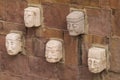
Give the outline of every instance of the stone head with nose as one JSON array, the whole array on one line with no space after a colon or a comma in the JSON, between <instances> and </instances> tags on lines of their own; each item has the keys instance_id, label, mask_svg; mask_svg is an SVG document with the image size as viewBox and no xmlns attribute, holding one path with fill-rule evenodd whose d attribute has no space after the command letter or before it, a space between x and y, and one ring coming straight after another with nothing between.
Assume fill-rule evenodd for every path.
<instances>
[{"instance_id":1,"label":"stone head with nose","mask_svg":"<svg viewBox=\"0 0 120 80\"><path fill-rule=\"evenodd\" d=\"M48 41L46 45L46 49L45 53L46 61L51 63L55 63L60 61L62 59L63 55L63 45L61 41L59 40L52 39Z\"/></svg>"},{"instance_id":2,"label":"stone head with nose","mask_svg":"<svg viewBox=\"0 0 120 80\"><path fill-rule=\"evenodd\" d=\"M14 32L10 32L10 33L6 35L6 45L7 51L9 55L15 55L22 51L23 44L22 43L22 34Z\"/></svg>"},{"instance_id":3,"label":"stone head with nose","mask_svg":"<svg viewBox=\"0 0 120 80\"><path fill-rule=\"evenodd\" d=\"M70 35L73 36L77 36L84 33L84 28L85 22L84 17L84 13L80 11L74 11L70 13L69 13L67 17L66 16L67 20L67 28L69 32Z\"/></svg>"},{"instance_id":4,"label":"stone head with nose","mask_svg":"<svg viewBox=\"0 0 120 80\"><path fill-rule=\"evenodd\" d=\"M104 48L93 47L89 49L88 56L88 66L89 70L93 73L98 73L104 70L105 68L106 70L106 52Z\"/></svg>"}]
</instances>

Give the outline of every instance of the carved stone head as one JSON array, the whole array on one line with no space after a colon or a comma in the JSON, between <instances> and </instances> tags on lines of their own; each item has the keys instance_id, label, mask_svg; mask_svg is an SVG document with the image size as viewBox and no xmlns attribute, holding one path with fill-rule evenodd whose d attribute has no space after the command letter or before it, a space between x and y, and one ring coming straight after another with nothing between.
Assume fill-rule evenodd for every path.
<instances>
[{"instance_id":1,"label":"carved stone head","mask_svg":"<svg viewBox=\"0 0 120 80\"><path fill-rule=\"evenodd\" d=\"M107 60L106 53L106 49L103 48L93 47L89 49L88 56L88 64L89 70L93 73L98 73L104 70L105 68L106 70L107 64Z\"/></svg>"},{"instance_id":2,"label":"carved stone head","mask_svg":"<svg viewBox=\"0 0 120 80\"><path fill-rule=\"evenodd\" d=\"M6 35L6 45L7 51L9 55L16 55L20 52L22 52L23 44L22 40L23 42L22 37L23 36L21 32L20 34L19 30L17 33L17 31L15 32L10 32L10 33Z\"/></svg>"},{"instance_id":3,"label":"carved stone head","mask_svg":"<svg viewBox=\"0 0 120 80\"><path fill-rule=\"evenodd\" d=\"M29 8L25 8L24 11L24 18L25 26L27 27L40 26L40 9L35 7L27 7Z\"/></svg>"},{"instance_id":4,"label":"carved stone head","mask_svg":"<svg viewBox=\"0 0 120 80\"><path fill-rule=\"evenodd\" d=\"M69 13L67 17L66 16L67 20L67 28L69 32L70 35L73 36L77 36L84 33L85 31L84 27L85 25L84 13L81 11L74 11L70 13Z\"/></svg>"},{"instance_id":5,"label":"carved stone head","mask_svg":"<svg viewBox=\"0 0 120 80\"><path fill-rule=\"evenodd\" d=\"M62 59L63 55L63 46L62 41L54 39L52 39L48 41L46 45L46 49L45 54L46 60L51 63L55 63L60 61Z\"/></svg>"}]
</instances>

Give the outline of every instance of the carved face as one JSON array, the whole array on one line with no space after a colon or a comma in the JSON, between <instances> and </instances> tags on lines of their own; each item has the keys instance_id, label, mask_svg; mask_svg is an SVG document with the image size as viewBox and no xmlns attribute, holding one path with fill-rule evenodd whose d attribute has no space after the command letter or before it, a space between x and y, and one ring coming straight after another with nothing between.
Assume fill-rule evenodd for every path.
<instances>
[{"instance_id":1,"label":"carved face","mask_svg":"<svg viewBox=\"0 0 120 80\"><path fill-rule=\"evenodd\" d=\"M28 27L30 27L34 26L34 13L30 11L25 11L24 16L25 25Z\"/></svg>"},{"instance_id":2,"label":"carved face","mask_svg":"<svg viewBox=\"0 0 120 80\"><path fill-rule=\"evenodd\" d=\"M24 9L25 13L24 11L24 16L25 26L28 27L39 26L40 24L40 9L35 7L29 7Z\"/></svg>"},{"instance_id":3,"label":"carved face","mask_svg":"<svg viewBox=\"0 0 120 80\"><path fill-rule=\"evenodd\" d=\"M22 42L21 35L16 33L9 33L8 35L7 33L6 40L6 45L7 51L9 55L15 55L22 51Z\"/></svg>"},{"instance_id":4,"label":"carved face","mask_svg":"<svg viewBox=\"0 0 120 80\"><path fill-rule=\"evenodd\" d=\"M83 34L84 32L84 13L79 11L74 11L70 13L67 17L67 28L69 32L70 35L72 36L76 36L80 34Z\"/></svg>"},{"instance_id":5,"label":"carved face","mask_svg":"<svg viewBox=\"0 0 120 80\"><path fill-rule=\"evenodd\" d=\"M98 73L102 71L106 68L106 53L104 48L99 48L93 47L89 49L88 58L88 66L90 71L94 73Z\"/></svg>"},{"instance_id":6,"label":"carved face","mask_svg":"<svg viewBox=\"0 0 120 80\"><path fill-rule=\"evenodd\" d=\"M60 61L62 58L63 51L62 48L62 42L57 40L52 40L48 41L46 45L46 49L45 56L47 61L51 63L55 63Z\"/></svg>"}]
</instances>

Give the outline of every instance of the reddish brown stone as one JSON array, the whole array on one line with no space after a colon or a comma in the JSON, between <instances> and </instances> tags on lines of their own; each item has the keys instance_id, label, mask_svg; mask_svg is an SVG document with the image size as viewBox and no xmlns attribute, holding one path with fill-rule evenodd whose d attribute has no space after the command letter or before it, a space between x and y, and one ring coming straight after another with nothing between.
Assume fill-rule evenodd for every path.
<instances>
[{"instance_id":1,"label":"reddish brown stone","mask_svg":"<svg viewBox=\"0 0 120 80\"><path fill-rule=\"evenodd\" d=\"M23 25L12 23L5 22L3 27L3 31L2 32L6 34L7 33L8 33L12 30L24 31L22 32L25 33L26 29L24 25Z\"/></svg>"},{"instance_id":2,"label":"reddish brown stone","mask_svg":"<svg viewBox=\"0 0 120 80\"><path fill-rule=\"evenodd\" d=\"M25 41L25 51L27 52L24 52L28 55L34 55L33 48L34 48L33 43L33 38L26 38Z\"/></svg>"},{"instance_id":3,"label":"reddish brown stone","mask_svg":"<svg viewBox=\"0 0 120 80\"><path fill-rule=\"evenodd\" d=\"M109 44L110 50L110 54L111 52L110 59L110 70L116 72L120 72L120 46L119 42L120 44L120 39L118 38L114 38L110 39L110 46Z\"/></svg>"},{"instance_id":4,"label":"reddish brown stone","mask_svg":"<svg viewBox=\"0 0 120 80\"><path fill-rule=\"evenodd\" d=\"M118 0L110 0L110 5L112 9L120 9L120 1Z\"/></svg>"},{"instance_id":5,"label":"reddish brown stone","mask_svg":"<svg viewBox=\"0 0 120 80\"><path fill-rule=\"evenodd\" d=\"M65 31L64 34L64 41L65 55L65 64L68 65L74 65L72 66L77 65L81 62L78 62L80 55L78 51L78 37L71 37L67 31Z\"/></svg>"},{"instance_id":6,"label":"reddish brown stone","mask_svg":"<svg viewBox=\"0 0 120 80\"><path fill-rule=\"evenodd\" d=\"M38 57L41 57L39 56L44 57L45 57L45 47L47 40L43 38L34 38L34 48L33 46L34 51L34 55Z\"/></svg>"},{"instance_id":7,"label":"reddish brown stone","mask_svg":"<svg viewBox=\"0 0 120 80\"><path fill-rule=\"evenodd\" d=\"M0 20L5 20L6 13L5 10L6 0L0 0Z\"/></svg>"},{"instance_id":8,"label":"reddish brown stone","mask_svg":"<svg viewBox=\"0 0 120 80\"><path fill-rule=\"evenodd\" d=\"M5 70L6 70L13 73L17 75L25 74L29 72L30 70L28 64L28 60L27 56L25 56L21 54L19 54L15 56L11 56L7 54L3 53L2 55L3 59L4 67L5 65Z\"/></svg>"},{"instance_id":9,"label":"reddish brown stone","mask_svg":"<svg viewBox=\"0 0 120 80\"><path fill-rule=\"evenodd\" d=\"M58 38L63 39L63 31L61 30L49 28L39 28L38 30L37 28L36 35L38 37L40 37L49 38L47 39L52 38Z\"/></svg>"},{"instance_id":10,"label":"reddish brown stone","mask_svg":"<svg viewBox=\"0 0 120 80\"><path fill-rule=\"evenodd\" d=\"M60 80L79 80L79 75L80 77L79 72L79 67L77 66L70 66L72 65L68 66L68 65L57 64L58 72L59 73L57 73Z\"/></svg>"},{"instance_id":11,"label":"reddish brown stone","mask_svg":"<svg viewBox=\"0 0 120 80\"><path fill-rule=\"evenodd\" d=\"M110 36L111 32L111 11L110 10L100 9L94 9L91 8L87 9L87 14L89 27L88 31L89 29L89 34L91 34L101 36Z\"/></svg>"},{"instance_id":12,"label":"reddish brown stone","mask_svg":"<svg viewBox=\"0 0 120 80\"><path fill-rule=\"evenodd\" d=\"M111 72L110 72L106 74L103 74L102 79L105 80L120 80L120 74Z\"/></svg>"},{"instance_id":13,"label":"reddish brown stone","mask_svg":"<svg viewBox=\"0 0 120 80\"><path fill-rule=\"evenodd\" d=\"M79 72L80 70L79 76L80 80L93 80L94 73L93 75L88 69L88 67L82 66L80 67L79 68Z\"/></svg>"},{"instance_id":14,"label":"reddish brown stone","mask_svg":"<svg viewBox=\"0 0 120 80\"><path fill-rule=\"evenodd\" d=\"M16 0L18 1L14 0L10 0L12 1L6 0L7 1L6 4L6 13L7 13L6 17L6 21L11 22L17 23L21 23L24 24L24 8L28 7L27 6L27 4L26 0Z\"/></svg>"},{"instance_id":15,"label":"reddish brown stone","mask_svg":"<svg viewBox=\"0 0 120 80\"><path fill-rule=\"evenodd\" d=\"M51 80L57 80L57 69L55 65L57 64L52 64L47 62L45 59L46 58L40 57L41 58L37 57L30 56L29 59L29 67L31 72L35 74L41 76L39 77L44 78ZM45 79L43 79L43 80L44 80Z\"/></svg>"},{"instance_id":16,"label":"reddish brown stone","mask_svg":"<svg viewBox=\"0 0 120 80\"><path fill-rule=\"evenodd\" d=\"M0 35L0 51L5 52L6 52L5 41L5 36L4 35Z\"/></svg>"},{"instance_id":17,"label":"reddish brown stone","mask_svg":"<svg viewBox=\"0 0 120 80\"><path fill-rule=\"evenodd\" d=\"M66 29L67 24L66 23L66 16L68 15L69 11L69 6L67 6L69 5L59 4L55 3L57 4L53 3L44 3L43 5L43 9L44 23L45 26L52 28L62 29Z\"/></svg>"},{"instance_id":18,"label":"reddish brown stone","mask_svg":"<svg viewBox=\"0 0 120 80\"><path fill-rule=\"evenodd\" d=\"M113 26L112 27L113 35L120 36L120 30L119 32L120 26L119 24L120 20L120 10L115 10L115 15L113 17Z\"/></svg>"}]
</instances>

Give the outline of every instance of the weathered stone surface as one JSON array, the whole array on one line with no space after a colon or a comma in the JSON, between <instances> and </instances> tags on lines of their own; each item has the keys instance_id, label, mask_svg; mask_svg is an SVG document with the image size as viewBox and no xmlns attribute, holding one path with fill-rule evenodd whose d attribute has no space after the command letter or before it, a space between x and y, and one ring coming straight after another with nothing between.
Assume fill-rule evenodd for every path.
<instances>
[{"instance_id":1,"label":"weathered stone surface","mask_svg":"<svg viewBox=\"0 0 120 80\"><path fill-rule=\"evenodd\" d=\"M26 56L19 54L16 56L9 56L8 54L2 53L3 61L5 69L6 70L10 72L15 73L17 76L17 74L20 75L28 73L30 70L28 64L28 60L27 56Z\"/></svg>"},{"instance_id":2,"label":"weathered stone surface","mask_svg":"<svg viewBox=\"0 0 120 80\"><path fill-rule=\"evenodd\" d=\"M89 34L91 34L101 36L110 36L111 30L111 11L109 10L101 9L97 9L87 8L86 11L87 9L87 14L89 27L88 31L89 29Z\"/></svg>"},{"instance_id":3,"label":"weathered stone surface","mask_svg":"<svg viewBox=\"0 0 120 80\"><path fill-rule=\"evenodd\" d=\"M45 57L45 49L46 43L48 40L44 38L40 37L42 38L34 38L34 42L33 40L34 44L34 48L33 46L34 51L34 55L38 57Z\"/></svg>"},{"instance_id":4,"label":"weathered stone surface","mask_svg":"<svg viewBox=\"0 0 120 80\"><path fill-rule=\"evenodd\" d=\"M97 7L101 6L99 4L99 0L70 0L71 5L72 4L76 4L84 6L88 6Z\"/></svg>"},{"instance_id":5,"label":"weathered stone surface","mask_svg":"<svg viewBox=\"0 0 120 80\"><path fill-rule=\"evenodd\" d=\"M41 78L46 78L46 80L48 79L51 80L57 80L57 71L56 64L52 64L47 62L45 59L45 57L40 57L40 58L32 56L29 57L29 62L30 72L34 73L35 74L40 76ZM43 79L43 80L44 80L45 79Z\"/></svg>"},{"instance_id":6,"label":"weathered stone surface","mask_svg":"<svg viewBox=\"0 0 120 80\"><path fill-rule=\"evenodd\" d=\"M78 66L74 66L68 65L70 66L66 65L58 64L57 65L58 73L57 71L58 75L58 78L61 80L79 80L79 67Z\"/></svg>"},{"instance_id":7,"label":"weathered stone surface","mask_svg":"<svg viewBox=\"0 0 120 80\"><path fill-rule=\"evenodd\" d=\"M33 39L34 38L26 38L25 41L25 53L28 55L34 55L33 48L34 48Z\"/></svg>"},{"instance_id":8,"label":"weathered stone surface","mask_svg":"<svg viewBox=\"0 0 120 80\"><path fill-rule=\"evenodd\" d=\"M11 22L18 23L22 23L23 25L24 21L24 8L27 7L27 2L24 0L16 0L18 1L14 0L10 0L12 1L6 0L6 21Z\"/></svg>"},{"instance_id":9,"label":"weathered stone surface","mask_svg":"<svg viewBox=\"0 0 120 80\"><path fill-rule=\"evenodd\" d=\"M110 7L113 9L120 9L120 1L118 0L110 0Z\"/></svg>"},{"instance_id":10,"label":"weathered stone surface","mask_svg":"<svg viewBox=\"0 0 120 80\"><path fill-rule=\"evenodd\" d=\"M5 20L5 16L6 14L5 10L6 0L0 0L0 20Z\"/></svg>"},{"instance_id":11,"label":"weathered stone surface","mask_svg":"<svg viewBox=\"0 0 120 80\"><path fill-rule=\"evenodd\" d=\"M42 0L27 0L28 4L40 4L40 1Z\"/></svg>"},{"instance_id":12,"label":"weathered stone surface","mask_svg":"<svg viewBox=\"0 0 120 80\"><path fill-rule=\"evenodd\" d=\"M57 4L53 3L44 3L43 6L43 11L44 21L44 25L49 27L50 28L62 29L66 29L67 28L66 25L67 27L66 20L66 16L68 15L69 11L69 6L68 5L60 4L55 3Z\"/></svg>"},{"instance_id":13,"label":"weathered stone surface","mask_svg":"<svg viewBox=\"0 0 120 80\"><path fill-rule=\"evenodd\" d=\"M52 3L67 3L71 0L39 0L43 3L47 2Z\"/></svg>"},{"instance_id":14,"label":"weathered stone surface","mask_svg":"<svg viewBox=\"0 0 120 80\"><path fill-rule=\"evenodd\" d=\"M79 75L79 79L82 80L93 80L94 73L93 75L88 69L88 67L82 66L79 67L79 73L80 71Z\"/></svg>"},{"instance_id":15,"label":"weathered stone surface","mask_svg":"<svg viewBox=\"0 0 120 80\"><path fill-rule=\"evenodd\" d=\"M6 22L3 24L3 31L0 32L3 32L5 34L9 33L12 29L13 30L23 31L24 34L26 30L24 25L12 23Z\"/></svg>"},{"instance_id":16,"label":"weathered stone surface","mask_svg":"<svg viewBox=\"0 0 120 80\"><path fill-rule=\"evenodd\" d=\"M64 31L64 41L65 55L65 64L68 65L73 65L74 66L79 64L80 62L79 61L80 53L77 51L79 51L78 48L78 37L71 37L67 31Z\"/></svg>"},{"instance_id":17,"label":"weathered stone surface","mask_svg":"<svg viewBox=\"0 0 120 80\"><path fill-rule=\"evenodd\" d=\"M119 65L120 61L119 58L120 60L120 53L119 55L120 51L120 46L119 42L120 44L120 39L118 38L111 38L110 41L110 45L109 46L111 55L110 56L110 71L116 72L120 72L120 63Z\"/></svg>"},{"instance_id":18,"label":"weathered stone surface","mask_svg":"<svg viewBox=\"0 0 120 80\"><path fill-rule=\"evenodd\" d=\"M105 80L120 80L120 74L116 73L108 72L110 73L104 74L103 73L102 79Z\"/></svg>"},{"instance_id":19,"label":"weathered stone surface","mask_svg":"<svg viewBox=\"0 0 120 80\"><path fill-rule=\"evenodd\" d=\"M120 30L119 32L120 27L119 23L120 19L120 10L115 10L115 13L112 19L113 19L113 26L112 27L113 35L120 36Z\"/></svg>"},{"instance_id":20,"label":"weathered stone surface","mask_svg":"<svg viewBox=\"0 0 120 80\"><path fill-rule=\"evenodd\" d=\"M6 51L5 42L5 35L0 35L0 51L5 52Z\"/></svg>"},{"instance_id":21,"label":"weathered stone surface","mask_svg":"<svg viewBox=\"0 0 120 80\"><path fill-rule=\"evenodd\" d=\"M47 39L52 38L58 38L63 39L63 31L59 29L47 28L40 28L36 30L36 36L38 37L40 37L49 38Z\"/></svg>"}]
</instances>

